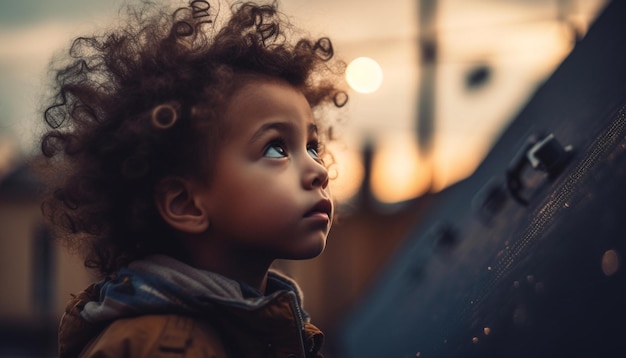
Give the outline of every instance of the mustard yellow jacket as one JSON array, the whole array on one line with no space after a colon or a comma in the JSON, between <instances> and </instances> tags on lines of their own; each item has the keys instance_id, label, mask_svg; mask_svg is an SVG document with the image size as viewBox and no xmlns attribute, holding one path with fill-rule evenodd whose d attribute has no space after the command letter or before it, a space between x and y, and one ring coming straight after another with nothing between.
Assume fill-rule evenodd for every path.
<instances>
[{"instance_id":1,"label":"mustard yellow jacket","mask_svg":"<svg viewBox=\"0 0 626 358\"><path fill-rule=\"evenodd\" d=\"M59 357L113 357L117 358L132 357L213 357L217 358L228 357L268 357L299 358L322 357L320 350L324 338L322 332L308 321L307 316L303 318L298 291L282 290L274 293L269 300L264 300L262 304L251 308L217 300L207 302L202 312L189 313L165 312L141 314L117 318L107 322L89 322L82 313L87 303L102 300L101 288L96 285L92 285L68 303L59 327Z\"/></svg>"}]
</instances>

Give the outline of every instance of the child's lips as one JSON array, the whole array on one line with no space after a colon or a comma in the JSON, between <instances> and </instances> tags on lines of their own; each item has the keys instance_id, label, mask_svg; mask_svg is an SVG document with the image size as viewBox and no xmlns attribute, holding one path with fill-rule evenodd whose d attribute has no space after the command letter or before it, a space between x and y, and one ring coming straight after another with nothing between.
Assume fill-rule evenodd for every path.
<instances>
[{"instance_id":1,"label":"child's lips","mask_svg":"<svg viewBox=\"0 0 626 358\"><path fill-rule=\"evenodd\" d=\"M322 199L315 204L312 209L305 213L304 217L308 218L309 217L315 217L324 218L330 220L332 212L332 204L330 200L326 199Z\"/></svg>"}]
</instances>

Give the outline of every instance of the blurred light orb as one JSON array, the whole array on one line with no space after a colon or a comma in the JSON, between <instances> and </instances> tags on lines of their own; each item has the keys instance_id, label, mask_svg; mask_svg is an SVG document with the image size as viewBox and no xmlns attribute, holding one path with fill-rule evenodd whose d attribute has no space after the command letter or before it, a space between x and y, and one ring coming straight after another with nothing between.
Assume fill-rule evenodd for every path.
<instances>
[{"instance_id":1,"label":"blurred light orb","mask_svg":"<svg viewBox=\"0 0 626 358\"><path fill-rule=\"evenodd\" d=\"M419 149L414 134L408 131L394 131L379 135L372 160L372 167L370 189L375 198L380 202L390 204L405 201L419 196L427 192L429 188L430 174L427 167L419 154Z\"/></svg>"},{"instance_id":2,"label":"blurred light orb","mask_svg":"<svg viewBox=\"0 0 626 358\"><path fill-rule=\"evenodd\" d=\"M373 59L366 57L359 57L355 59L347 66L345 75L347 81L351 88L360 93L365 93L365 94L374 92L379 89L383 80L383 72L381 66Z\"/></svg>"}]
</instances>

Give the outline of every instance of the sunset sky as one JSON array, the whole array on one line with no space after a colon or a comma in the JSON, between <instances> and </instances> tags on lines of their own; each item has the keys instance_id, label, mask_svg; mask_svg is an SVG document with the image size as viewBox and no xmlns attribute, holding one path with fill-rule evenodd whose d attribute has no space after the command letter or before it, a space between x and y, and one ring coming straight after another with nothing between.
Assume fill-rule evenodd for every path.
<instances>
[{"instance_id":1,"label":"sunset sky","mask_svg":"<svg viewBox=\"0 0 626 358\"><path fill-rule=\"evenodd\" d=\"M411 0L372 1L354 0L283 0L278 3L295 23L317 35L327 35L333 38L337 54L348 63L359 56L373 58L382 68L383 80L379 89L372 93L351 92L342 142L336 148L340 176L336 183L338 196L348 198L358 186L362 172L359 155L366 140L374 143L376 150L373 172L373 193L383 202L395 202L422 194L429 182L436 191L469 175L482 159L497 136L537 87L558 65L573 47L573 28L583 33L605 4L604 0L555 1L523 0L441 0L437 2L436 33L438 45L434 148L427 165L419 154L415 133L417 112L418 84L420 80L418 2ZM36 149L36 139L42 123L39 109L45 86L47 65L53 54L68 46L72 38L110 24L117 18L117 10L124 1L78 0L0 0L0 175L3 159L12 152L26 157ZM474 86L470 83L471 76L482 73L485 77Z\"/></svg>"}]
</instances>

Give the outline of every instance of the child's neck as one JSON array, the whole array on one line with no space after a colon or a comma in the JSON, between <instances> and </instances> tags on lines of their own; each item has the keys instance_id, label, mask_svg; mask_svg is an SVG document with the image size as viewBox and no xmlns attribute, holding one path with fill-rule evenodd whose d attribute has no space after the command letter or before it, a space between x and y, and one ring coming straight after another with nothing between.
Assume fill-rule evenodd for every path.
<instances>
[{"instance_id":1,"label":"child's neck","mask_svg":"<svg viewBox=\"0 0 626 358\"><path fill-rule=\"evenodd\" d=\"M267 274L273 260L259 257L257 252L247 252L227 250L221 250L214 248L207 248L201 243L196 242L196 244L191 244L188 251L189 255L189 264L197 268L217 273L221 275L241 283L244 283L259 291L261 294L265 294L267 282Z\"/></svg>"},{"instance_id":2,"label":"child's neck","mask_svg":"<svg viewBox=\"0 0 626 358\"><path fill-rule=\"evenodd\" d=\"M270 265L263 265L259 267L255 267L250 261L241 263L245 266L240 266L240 264L228 263L224 263L214 264L214 262L210 262L206 263L202 262L193 262L194 266L204 270L214 272L241 283L244 283L258 290L261 294L265 294L267 282L267 275Z\"/></svg>"}]
</instances>

